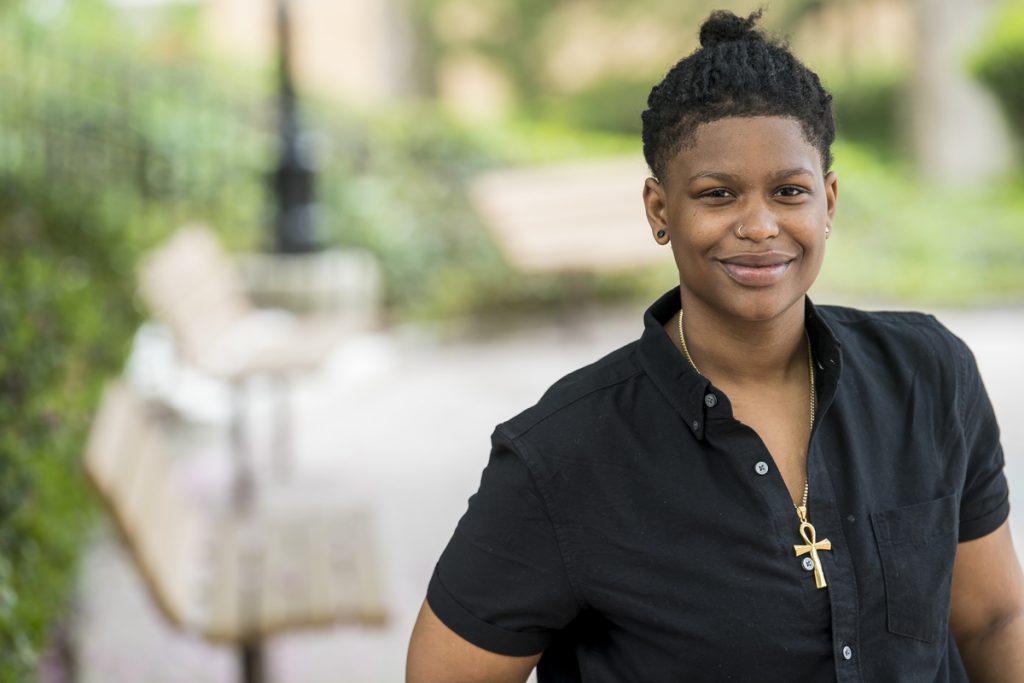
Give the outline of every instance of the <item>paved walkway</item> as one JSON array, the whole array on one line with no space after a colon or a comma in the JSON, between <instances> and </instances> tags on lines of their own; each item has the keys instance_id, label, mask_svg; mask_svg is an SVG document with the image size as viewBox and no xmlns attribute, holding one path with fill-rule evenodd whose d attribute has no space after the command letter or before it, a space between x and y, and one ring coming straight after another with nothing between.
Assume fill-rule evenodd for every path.
<instances>
[{"instance_id":1,"label":"paved walkway","mask_svg":"<svg viewBox=\"0 0 1024 683\"><path fill-rule=\"evenodd\" d=\"M302 386L293 400L301 421L298 450L303 456L291 485L308 485L315 495L367 505L373 511L384 573L383 580L393 616L390 627L379 631L345 628L277 637L268 648L270 683L392 683L403 680L406 644L432 568L476 486L487 457L492 426L532 403L551 382L567 372L635 338L642 328L639 313L615 311L575 318L571 327L547 324L481 340L452 339L426 329L408 328L354 341L341 349L323 376ZM175 632L163 622L118 543L106 532L100 535L85 561L75 639L81 668L80 683L225 683L238 679L233 652ZM1017 501L1024 495L1024 362L1020 354L1024 330L1023 310L939 313L941 319L973 347L1003 428L1009 478ZM1019 548L1024 549L1024 513L1020 504L1012 512ZM273 406L256 401L254 412L269 412Z\"/></svg>"}]
</instances>

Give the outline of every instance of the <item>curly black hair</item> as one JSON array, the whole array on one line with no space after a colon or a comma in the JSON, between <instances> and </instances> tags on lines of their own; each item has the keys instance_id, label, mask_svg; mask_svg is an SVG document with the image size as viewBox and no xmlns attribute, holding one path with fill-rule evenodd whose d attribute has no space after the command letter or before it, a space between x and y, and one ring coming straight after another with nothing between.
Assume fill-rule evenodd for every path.
<instances>
[{"instance_id":1,"label":"curly black hair","mask_svg":"<svg viewBox=\"0 0 1024 683\"><path fill-rule=\"evenodd\" d=\"M744 19L728 11L719 10L712 13L700 28L701 47L677 63L651 91L642 119L643 153L655 177L663 178L669 161L691 141L697 126L726 117L781 116L797 119L809 143L820 151L823 171L828 171L832 163L831 146L835 138L835 125L831 104L832 97L822 85L817 75L797 60L786 45L772 42L755 26L762 13L760 9Z\"/></svg>"}]
</instances>

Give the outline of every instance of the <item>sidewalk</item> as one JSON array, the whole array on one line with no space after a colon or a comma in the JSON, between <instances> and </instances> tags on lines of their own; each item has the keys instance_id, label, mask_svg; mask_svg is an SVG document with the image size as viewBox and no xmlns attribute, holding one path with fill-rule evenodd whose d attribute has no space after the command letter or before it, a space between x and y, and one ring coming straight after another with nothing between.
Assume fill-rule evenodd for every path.
<instances>
[{"instance_id":1,"label":"sidewalk","mask_svg":"<svg viewBox=\"0 0 1024 683\"><path fill-rule=\"evenodd\" d=\"M342 346L323 376L300 386L292 401L298 417L298 452L302 455L292 484L310 483L313 495L365 504L374 516L385 589L393 618L389 628L376 631L346 628L277 637L267 645L269 683L392 683L403 680L406 644L434 564L476 486L488 455L489 437L494 425L532 404L555 379L636 338L642 329L641 306L627 311L607 311L574 319L571 327L547 324L484 340L447 340L426 330L407 328ZM235 683L237 675L234 651L206 644L165 626L118 543L107 533L99 538L84 562L76 635L81 683ZM976 355L1001 424L1014 502L1024 500L1024 364L1020 352L1024 331L1024 310L940 313L939 318L969 343ZM1024 514L1018 504L1011 513L1018 549L1024 551ZM256 403L256 412L271 410L270 404Z\"/></svg>"}]
</instances>

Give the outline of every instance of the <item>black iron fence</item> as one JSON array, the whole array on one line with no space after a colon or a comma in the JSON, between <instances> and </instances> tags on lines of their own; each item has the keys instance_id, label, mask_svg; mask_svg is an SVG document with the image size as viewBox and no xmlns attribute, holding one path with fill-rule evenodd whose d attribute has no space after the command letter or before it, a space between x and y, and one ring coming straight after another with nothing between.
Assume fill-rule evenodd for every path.
<instances>
[{"instance_id":1,"label":"black iron fence","mask_svg":"<svg viewBox=\"0 0 1024 683\"><path fill-rule=\"evenodd\" d=\"M0 25L0 174L23 182L42 183L101 202L116 202L126 221L138 220L140 228L152 223L155 208L168 221L202 218L216 222L225 232L258 234L265 222L265 191L267 174L277 153L270 88L226 89L224 74L213 75L201 64L161 63L115 49L105 52L61 42L38 30L9 22Z\"/></svg>"}]
</instances>

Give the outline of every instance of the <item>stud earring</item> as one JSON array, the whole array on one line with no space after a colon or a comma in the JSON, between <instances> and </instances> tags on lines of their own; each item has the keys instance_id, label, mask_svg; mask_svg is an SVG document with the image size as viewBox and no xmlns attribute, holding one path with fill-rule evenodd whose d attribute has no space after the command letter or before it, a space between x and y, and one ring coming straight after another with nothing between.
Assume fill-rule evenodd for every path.
<instances>
[{"instance_id":1,"label":"stud earring","mask_svg":"<svg viewBox=\"0 0 1024 683\"><path fill-rule=\"evenodd\" d=\"M656 234L657 238L659 239L663 239L666 235L667 234L665 230L659 230Z\"/></svg>"}]
</instances>

